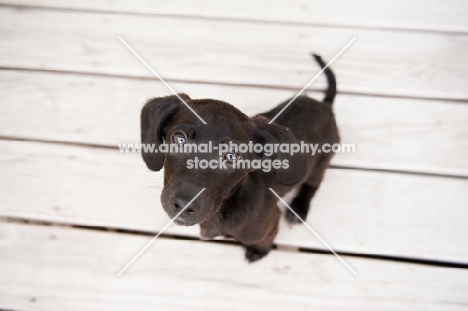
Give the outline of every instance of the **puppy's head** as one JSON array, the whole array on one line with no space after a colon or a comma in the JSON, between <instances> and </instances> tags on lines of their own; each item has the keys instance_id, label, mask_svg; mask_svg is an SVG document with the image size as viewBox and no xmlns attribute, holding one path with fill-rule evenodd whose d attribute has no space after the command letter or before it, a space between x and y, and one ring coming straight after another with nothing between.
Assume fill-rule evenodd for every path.
<instances>
[{"instance_id":1,"label":"puppy's head","mask_svg":"<svg viewBox=\"0 0 468 311\"><path fill-rule=\"evenodd\" d=\"M238 144L244 143L265 144L297 143L297 140L288 129L274 123L268 124L269 120L263 117L250 118L231 105L222 101L207 99L193 100L184 94L179 94L184 100L208 124L205 124L175 96L162 97L149 100L141 111L141 144L153 144L157 150L161 144L176 144L180 146L187 144L207 144L211 141L213 147L231 142ZM143 158L148 168L154 171L160 171L164 166L164 187L161 197L163 208L171 218L189 203L202 188L207 188L178 218L175 222L180 225L192 225L206 221L219 209L223 201L230 196L254 168L234 168L233 163L236 159L251 160L269 159L263 154L228 151L220 155L216 149L213 153L189 152L167 153L142 151ZM290 185L300 182L306 171L307 163L304 155L298 153L293 156L274 154L270 158L283 160L288 159L290 166L286 169L279 169L270 174L279 184ZM220 158L227 168L197 168L188 166L189 161L197 159L219 164Z\"/></svg>"}]
</instances>

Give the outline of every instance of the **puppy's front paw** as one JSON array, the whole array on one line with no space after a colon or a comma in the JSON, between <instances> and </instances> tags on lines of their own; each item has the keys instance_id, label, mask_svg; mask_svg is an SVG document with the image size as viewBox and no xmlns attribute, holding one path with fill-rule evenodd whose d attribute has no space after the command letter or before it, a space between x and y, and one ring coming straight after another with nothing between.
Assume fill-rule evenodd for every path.
<instances>
[{"instance_id":1,"label":"puppy's front paw","mask_svg":"<svg viewBox=\"0 0 468 311\"><path fill-rule=\"evenodd\" d=\"M220 230L218 228L214 228L208 227L200 226L200 235L202 240L209 240L213 239L218 236L222 234Z\"/></svg>"},{"instance_id":2,"label":"puppy's front paw","mask_svg":"<svg viewBox=\"0 0 468 311\"><path fill-rule=\"evenodd\" d=\"M265 251L252 246L245 246L246 251L245 254L245 258L251 263L256 261L266 256L269 252L269 250Z\"/></svg>"}]
</instances>

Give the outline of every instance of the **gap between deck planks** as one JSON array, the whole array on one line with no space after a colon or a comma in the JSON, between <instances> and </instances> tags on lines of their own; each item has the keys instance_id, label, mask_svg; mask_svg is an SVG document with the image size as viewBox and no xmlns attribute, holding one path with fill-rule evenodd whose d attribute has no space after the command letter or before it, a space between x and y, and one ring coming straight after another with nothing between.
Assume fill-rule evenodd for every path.
<instances>
[{"instance_id":1,"label":"gap between deck planks","mask_svg":"<svg viewBox=\"0 0 468 311\"><path fill-rule=\"evenodd\" d=\"M65 141L116 147L120 143L139 143L139 116L141 108L148 98L163 96L171 94L159 81L71 74L13 71L6 70L0 77L0 137L15 137L27 139ZM468 129L468 105L443 101L429 101L410 99L396 99L338 94L334 106L342 142L356 144L356 154L339 154L332 159L334 165L367 169L381 169L468 177ZM250 116L270 109L279 103L295 95L294 91L247 87L182 83L170 83L177 91L185 92L194 98L213 98L229 102ZM309 96L320 100L324 96L322 92L308 92Z\"/></svg>"},{"instance_id":2,"label":"gap between deck planks","mask_svg":"<svg viewBox=\"0 0 468 311\"><path fill-rule=\"evenodd\" d=\"M389 1L363 0L351 2L344 0L290 0L286 3L280 0L239 0L235 2L226 2L214 0L200 0L195 3L189 0L159 1L130 0L106 1L83 0L78 2L71 0L1 0L0 4L24 8L39 8L73 10L106 13L113 12L118 13L191 17L236 20L254 22L296 24L315 26L319 25L335 27L355 27L385 29L401 29L407 31L460 32L468 32L468 25L466 18L468 11L467 2L462 0L433 0L428 4L427 0L397 0Z\"/></svg>"},{"instance_id":3,"label":"gap between deck planks","mask_svg":"<svg viewBox=\"0 0 468 311\"><path fill-rule=\"evenodd\" d=\"M335 250L360 254L375 254L461 263L468 263L468 248L466 220L468 215L467 179L460 179L333 169L329 169L320 190L313 202L308 222ZM0 196L4 198L0 211L0 216L84 225L109 227L156 232L169 221L159 202L160 187L162 187L162 172L156 173L148 171L138 155L121 154L114 150L109 150L29 142L0 141L0 176ZM283 223L276 244L317 249L326 249L304 226L298 226L291 230ZM198 227L182 227L170 226L167 232L171 234L198 236ZM156 188L146 189L151 181Z\"/></svg>"},{"instance_id":4,"label":"gap between deck planks","mask_svg":"<svg viewBox=\"0 0 468 311\"><path fill-rule=\"evenodd\" d=\"M235 240L230 238L217 237L210 240L204 240L199 237L195 236L182 235L178 232L168 233L166 231L159 233L159 232L139 230L127 229L110 227L93 225L85 225L57 222L58 221L37 220L33 220L25 218L11 217L6 217L0 216L0 222L12 224L22 224L38 226L46 226L72 228L86 230L91 230L97 232L109 232L144 236L152 238L158 233L158 239L193 241L197 241L205 243L242 246L242 244ZM361 258L383 260L401 263L417 264L440 267L453 268L468 268L468 263L462 263L438 260L419 258L412 258L392 255L370 254L364 254L340 251L339 256L349 256L357 258ZM327 254L334 255L330 250L320 249L308 247L307 248L288 245L286 244L279 244L273 243L272 250L292 252L301 252L307 254Z\"/></svg>"},{"instance_id":5,"label":"gap between deck planks","mask_svg":"<svg viewBox=\"0 0 468 311\"><path fill-rule=\"evenodd\" d=\"M468 47L468 34L415 33L366 29L352 29L266 24L244 22L204 20L187 18L179 19L156 16L136 16L120 14L97 14L66 11L36 10L20 10L3 6L0 11L2 19L0 26L0 66L11 68L61 70L142 77L150 77L151 73L116 39L120 34L166 79L206 82L291 87L300 89L319 71L310 56L311 51L330 59L355 35L358 39L333 65L339 82L339 89L344 92L384 95L450 99L468 101L468 54L464 52ZM148 28L155 31L141 31ZM317 85L324 86L318 81Z\"/></svg>"},{"instance_id":6,"label":"gap between deck planks","mask_svg":"<svg viewBox=\"0 0 468 311\"><path fill-rule=\"evenodd\" d=\"M0 244L3 252L0 258L0 308L12 310L123 310L135 309L142 310L166 309L177 310L198 309L222 311L227 310L309 310L313 308L336 310L464 310L467 304L468 270L433 267L345 257L347 261L360 273L355 277L332 255L315 255L274 251L261 261L250 265L243 260L242 247L225 245L213 246L203 242L158 240L119 278L116 273L149 239L133 235L54 227L0 223Z\"/></svg>"}]
</instances>

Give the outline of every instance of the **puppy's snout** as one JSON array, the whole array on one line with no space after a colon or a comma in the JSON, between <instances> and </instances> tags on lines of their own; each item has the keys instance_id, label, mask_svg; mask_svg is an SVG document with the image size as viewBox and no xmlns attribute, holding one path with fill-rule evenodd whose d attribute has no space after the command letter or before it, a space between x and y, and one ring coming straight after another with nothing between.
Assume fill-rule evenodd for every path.
<instances>
[{"instance_id":1,"label":"puppy's snout","mask_svg":"<svg viewBox=\"0 0 468 311\"><path fill-rule=\"evenodd\" d=\"M173 201L173 205L174 209L177 213L185 207L187 206L187 205L190 201L191 200L187 198L182 196L176 196ZM189 214L193 214L195 211L192 206L190 206L183 212Z\"/></svg>"},{"instance_id":2,"label":"puppy's snout","mask_svg":"<svg viewBox=\"0 0 468 311\"><path fill-rule=\"evenodd\" d=\"M197 219L198 210L197 206L199 206L193 202L187 207L191 200L188 196L176 195L173 200L173 207L175 215L185 208L185 210L181 213L176 221L176 223L183 225L191 225L195 223Z\"/></svg>"},{"instance_id":3,"label":"puppy's snout","mask_svg":"<svg viewBox=\"0 0 468 311\"><path fill-rule=\"evenodd\" d=\"M200 223L205 220L211 213L212 209L212 203L205 197L204 193L194 198L198 194L193 194L191 190L185 191L180 190L176 192L163 193L161 199L164 208L169 217L173 218L178 215L178 216L174 221L177 225L190 226Z\"/></svg>"}]
</instances>

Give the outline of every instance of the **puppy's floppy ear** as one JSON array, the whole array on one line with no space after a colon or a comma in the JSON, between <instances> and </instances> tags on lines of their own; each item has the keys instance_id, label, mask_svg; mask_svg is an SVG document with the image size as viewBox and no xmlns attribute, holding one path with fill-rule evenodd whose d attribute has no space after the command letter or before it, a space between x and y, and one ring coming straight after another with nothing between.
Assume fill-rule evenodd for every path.
<instances>
[{"instance_id":1,"label":"puppy's floppy ear","mask_svg":"<svg viewBox=\"0 0 468 311\"><path fill-rule=\"evenodd\" d=\"M257 128L254 134L254 141L263 145L268 143L273 144L301 144L288 128L282 126L276 123L268 124L269 120L268 118L261 116L253 117L253 120ZM291 156L290 153L283 153L278 151L273 157L282 161L288 159L289 165L288 169L280 168L276 174L276 179L278 183L285 185L292 185L298 183L305 175L307 171L307 154L301 153L296 153Z\"/></svg>"},{"instance_id":2,"label":"puppy's floppy ear","mask_svg":"<svg viewBox=\"0 0 468 311\"><path fill-rule=\"evenodd\" d=\"M155 151L163 142L163 137L168 126L172 122L179 112L182 107L181 101L174 95L170 96L151 99L146 103L141 112L141 144L155 144ZM163 167L164 161L164 153L154 152L146 152L142 148L142 156L149 170L158 171ZM186 101L191 99L185 94L178 94Z\"/></svg>"}]
</instances>

